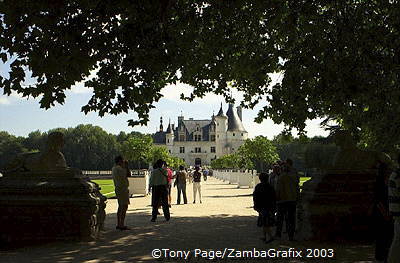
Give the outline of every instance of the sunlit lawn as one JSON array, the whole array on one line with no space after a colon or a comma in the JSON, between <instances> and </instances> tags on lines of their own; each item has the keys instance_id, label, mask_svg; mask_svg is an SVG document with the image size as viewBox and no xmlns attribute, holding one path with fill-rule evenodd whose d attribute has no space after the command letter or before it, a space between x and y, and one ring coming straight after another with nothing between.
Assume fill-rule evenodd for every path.
<instances>
[{"instance_id":1,"label":"sunlit lawn","mask_svg":"<svg viewBox=\"0 0 400 263\"><path fill-rule=\"evenodd\" d=\"M91 180L94 182L100 185L101 189L100 192L104 195L109 198L111 197L115 197L115 193L114 184L112 179L98 179L96 180Z\"/></svg>"},{"instance_id":2,"label":"sunlit lawn","mask_svg":"<svg viewBox=\"0 0 400 263\"><path fill-rule=\"evenodd\" d=\"M303 184L303 183L311 179L311 177L300 177L300 184L299 182L300 186L300 188Z\"/></svg>"}]
</instances>

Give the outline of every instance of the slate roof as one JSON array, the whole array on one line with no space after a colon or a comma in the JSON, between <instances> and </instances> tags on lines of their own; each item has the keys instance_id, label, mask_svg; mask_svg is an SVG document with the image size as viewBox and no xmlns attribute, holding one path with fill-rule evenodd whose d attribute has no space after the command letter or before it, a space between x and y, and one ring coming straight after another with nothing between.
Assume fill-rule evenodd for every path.
<instances>
[{"instance_id":1,"label":"slate roof","mask_svg":"<svg viewBox=\"0 0 400 263\"><path fill-rule=\"evenodd\" d=\"M223 111L222 107L222 103L221 102L221 106L219 111L217 115L215 116L226 117Z\"/></svg>"},{"instance_id":2,"label":"slate roof","mask_svg":"<svg viewBox=\"0 0 400 263\"><path fill-rule=\"evenodd\" d=\"M166 131L166 133L168 133L173 134L173 130L172 125L170 122Z\"/></svg>"},{"instance_id":3,"label":"slate roof","mask_svg":"<svg viewBox=\"0 0 400 263\"><path fill-rule=\"evenodd\" d=\"M229 107L227 112L226 113L226 114L228 118L228 131L246 131L235 109L233 104L229 104Z\"/></svg>"},{"instance_id":4,"label":"slate roof","mask_svg":"<svg viewBox=\"0 0 400 263\"><path fill-rule=\"evenodd\" d=\"M165 132L161 132L159 131L152 135L153 139L153 142L157 144L165 144L166 142L166 134Z\"/></svg>"},{"instance_id":5,"label":"slate roof","mask_svg":"<svg viewBox=\"0 0 400 263\"><path fill-rule=\"evenodd\" d=\"M204 130L203 128L207 127L208 130L208 125L210 124L211 120L183 120L183 123L187 130L189 134L190 134L196 131L197 123L199 126L199 128Z\"/></svg>"}]
</instances>

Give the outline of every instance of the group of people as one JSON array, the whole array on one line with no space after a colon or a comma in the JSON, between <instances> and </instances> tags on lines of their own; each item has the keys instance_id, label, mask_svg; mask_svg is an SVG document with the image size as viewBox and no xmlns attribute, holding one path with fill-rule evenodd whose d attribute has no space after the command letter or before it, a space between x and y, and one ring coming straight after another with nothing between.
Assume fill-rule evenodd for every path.
<instances>
[{"instance_id":1,"label":"group of people","mask_svg":"<svg viewBox=\"0 0 400 263\"><path fill-rule=\"evenodd\" d=\"M159 208L162 208L164 217L168 222L170 219L171 197L172 186L177 186L177 204L181 204L181 195L183 198L183 203L187 205L186 184L189 183L193 183L193 193L194 199L193 203L196 203L197 195L199 196L199 202L202 203L201 196L201 177L205 182L210 173L208 169L203 169L201 172L201 168L197 166L192 170L188 170L181 166L175 174L165 161L158 159L153 165L149 181L149 190L152 195L151 201L152 209L152 213L151 222L155 222L159 214ZM126 178L130 176L130 172L127 161L121 156L117 156L115 159L115 164L112 170L112 174L115 187L115 193L118 201L117 222L116 229L123 230L128 230L129 228L124 224L128 205L130 204L129 197L129 180Z\"/></svg>"},{"instance_id":2,"label":"group of people","mask_svg":"<svg viewBox=\"0 0 400 263\"><path fill-rule=\"evenodd\" d=\"M263 172L259 174L260 183L256 185L253 195L254 208L259 214L258 225L263 227L263 240L268 243L281 237L283 225L285 221L289 240L294 240L296 225L296 209L299 196L299 175L290 158L285 161L279 161L272 165L272 171L268 173ZM376 244L375 257L378 262L393 262L400 257L400 169L391 169L386 163L380 163L378 167L378 174L375 192L375 201L374 212L375 224L378 228L376 232ZM177 186L177 204L181 204L181 195L183 198L183 203L187 205L186 185L193 182L194 203L196 203L197 193L201 204L201 179L206 180L211 171L197 167L192 171L188 170L181 166L175 174L161 158L153 166L149 183L152 195L152 214L151 221L155 222L158 214L158 210L161 206L166 220L170 221L171 193L172 185ZM112 171L116 194L118 201L117 224L116 229L125 230L129 229L124 223L127 209L129 204L129 182L127 178L130 174L127 162L121 156L117 156ZM276 226L276 232L272 233L272 226ZM398 161L400 162L400 155Z\"/></svg>"},{"instance_id":3,"label":"group of people","mask_svg":"<svg viewBox=\"0 0 400 263\"><path fill-rule=\"evenodd\" d=\"M259 213L258 226L263 227L263 235L262 239L267 243L271 242L277 238L281 238L282 233L283 223L286 222L286 230L288 234L289 240L294 240L296 224L296 210L299 193L299 175L297 171L293 166L293 162L290 158L285 161L279 161L272 165L272 173L267 173L263 172L259 174L260 183L255 187L253 195L254 209ZM276 225L276 232L272 234L272 227Z\"/></svg>"},{"instance_id":4,"label":"group of people","mask_svg":"<svg viewBox=\"0 0 400 263\"><path fill-rule=\"evenodd\" d=\"M272 166L272 173L259 173L260 183L256 186L253 194L254 208L259 214L258 225L263 227L263 240L268 243L276 239L281 237L283 222L286 221L286 229L288 234L289 240L294 240L294 236L296 228L296 208L299 195L299 174L293 166L292 160L288 159L285 162L279 161ZM376 262L389 263L397 263L400 258L400 168L395 169L391 169L389 165L385 163L379 163L375 192L375 201L373 214L374 218L376 244L375 249L375 256ZM272 232L272 227L276 225L276 231L274 235ZM400 154L397 161L400 165Z\"/></svg>"},{"instance_id":5,"label":"group of people","mask_svg":"<svg viewBox=\"0 0 400 263\"><path fill-rule=\"evenodd\" d=\"M181 165L176 173L173 172L171 168L169 168L166 162L160 159L153 165L153 170L150 177L149 186L152 196L152 216L151 221L155 223L158 213L159 215L158 209L162 207L165 219L169 222L170 216L169 208L171 208L171 195L172 185L177 186L177 205L181 204L181 195L184 205L188 203L187 199L186 188L187 183L193 183L193 195L194 199L193 203L196 203L197 194L198 194L200 203L202 203L201 196L201 177L206 182L209 172L206 168L201 172L201 168L197 165L193 171L188 171L185 167Z\"/></svg>"}]
</instances>

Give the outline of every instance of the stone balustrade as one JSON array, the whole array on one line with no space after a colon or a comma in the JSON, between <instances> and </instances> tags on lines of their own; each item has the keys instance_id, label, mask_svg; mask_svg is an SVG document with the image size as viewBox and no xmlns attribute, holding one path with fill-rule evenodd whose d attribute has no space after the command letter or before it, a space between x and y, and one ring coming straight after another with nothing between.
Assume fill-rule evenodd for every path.
<instances>
[{"instance_id":1,"label":"stone balustrade","mask_svg":"<svg viewBox=\"0 0 400 263\"><path fill-rule=\"evenodd\" d=\"M219 169L217 170L213 170L213 176L218 179L228 183L231 184L237 185L238 188L243 187L247 187L252 188L256 187L254 186L259 183L258 175L256 170L241 170L223 169Z\"/></svg>"}]
</instances>

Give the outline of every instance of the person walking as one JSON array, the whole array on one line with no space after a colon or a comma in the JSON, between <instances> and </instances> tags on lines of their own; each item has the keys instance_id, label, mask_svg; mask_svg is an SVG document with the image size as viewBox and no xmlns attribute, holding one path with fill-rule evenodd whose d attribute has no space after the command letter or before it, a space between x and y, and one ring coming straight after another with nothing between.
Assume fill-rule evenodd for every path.
<instances>
[{"instance_id":1,"label":"person walking","mask_svg":"<svg viewBox=\"0 0 400 263\"><path fill-rule=\"evenodd\" d=\"M155 223L157 216L158 212L158 208L161 203L161 207L162 206L165 219L168 221L170 220L170 214L168 202L168 173L165 166L163 160L159 159L153 166L154 169L150 177L149 182L149 187L152 193L152 216L151 221Z\"/></svg>"},{"instance_id":2,"label":"person walking","mask_svg":"<svg viewBox=\"0 0 400 263\"><path fill-rule=\"evenodd\" d=\"M299 177L297 171L293 166L293 162L291 159L287 159L284 165L283 171L278 178L277 183L277 190L276 194L277 198L277 220L276 237L280 239L284 220L286 223L286 229L288 233L289 240L293 242L295 233L296 223L296 211L297 201L299 193Z\"/></svg>"},{"instance_id":3,"label":"person walking","mask_svg":"<svg viewBox=\"0 0 400 263\"><path fill-rule=\"evenodd\" d=\"M197 166L196 165L195 170L193 173L193 191L194 199L193 203L196 203L196 198L197 192L199 193L199 197L200 203L202 203L201 198L201 177L202 175L199 170L201 169Z\"/></svg>"},{"instance_id":4,"label":"person walking","mask_svg":"<svg viewBox=\"0 0 400 263\"><path fill-rule=\"evenodd\" d=\"M389 209L390 213L393 217L394 229L393 238L389 252L388 259L388 263L395 263L399 262L400 258L400 170L399 168L394 172L392 173L389 179L388 191L389 199ZM400 154L398 157L398 162L400 165Z\"/></svg>"},{"instance_id":5,"label":"person walking","mask_svg":"<svg viewBox=\"0 0 400 263\"><path fill-rule=\"evenodd\" d=\"M119 155L115 159L115 164L112 169L112 175L115 188L115 193L118 201L117 220L117 224L116 229L123 230L129 230L129 227L125 226L124 222L125 220L127 210L130 203L129 196L129 182L127 178L130 174L127 163L123 158L123 157Z\"/></svg>"},{"instance_id":6,"label":"person walking","mask_svg":"<svg viewBox=\"0 0 400 263\"><path fill-rule=\"evenodd\" d=\"M175 185L177 186L177 203L179 206L181 199L181 193L182 193L184 204L187 204L186 185L187 178L187 174L184 168L185 167L181 165L179 168L179 171L177 172L176 173Z\"/></svg>"},{"instance_id":7,"label":"person walking","mask_svg":"<svg viewBox=\"0 0 400 263\"><path fill-rule=\"evenodd\" d=\"M272 242L274 239L272 232L272 228L275 222L274 217L275 210L276 206L276 200L275 191L273 187L269 184L268 175L267 173L260 173L259 175L260 183L256 185L253 195L254 208L259 214L258 223L256 224L260 227L263 227L263 235L262 240L268 243Z\"/></svg>"}]
</instances>

